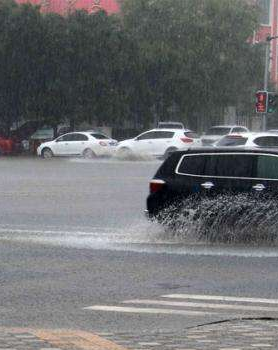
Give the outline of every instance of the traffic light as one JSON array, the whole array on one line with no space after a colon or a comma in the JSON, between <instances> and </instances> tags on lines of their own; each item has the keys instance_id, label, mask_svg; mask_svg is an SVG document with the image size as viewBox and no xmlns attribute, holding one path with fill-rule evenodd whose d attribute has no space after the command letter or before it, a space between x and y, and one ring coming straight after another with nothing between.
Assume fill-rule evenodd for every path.
<instances>
[{"instance_id":1,"label":"traffic light","mask_svg":"<svg viewBox=\"0 0 278 350\"><path fill-rule=\"evenodd\" d=\"M276 111L278 103L278 95L276 93L272 92L268 92L268 96L267 109L267 113L272 113Z\"/></svg>"},{"instance_id":2,"label":"traffic light","mask_svg":"<svg viewBox=\"0 0 278 350\"><path fill-rule=\"evenodd\" d=\"M268 101L268 92L266 91L257 91L256 96L256 112L259 113L267 113L268 109L267 107Z\"/></svg>"}]
</instances>

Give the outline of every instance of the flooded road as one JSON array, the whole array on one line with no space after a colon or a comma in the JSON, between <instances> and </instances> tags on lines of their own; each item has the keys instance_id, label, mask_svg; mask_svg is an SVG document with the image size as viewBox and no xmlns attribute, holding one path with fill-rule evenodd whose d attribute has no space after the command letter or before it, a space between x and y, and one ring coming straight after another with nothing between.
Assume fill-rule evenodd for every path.
<instances>
[{"instance_id":1,"label":"flooded road","mask_svg":"<svg viewBox=\"0 0 278 350\"><path fill-rule=\"evenodd\" d=\"M212 244L204 239L200 240L191 223L185 220L175 232L168 230L156 223L148 221L144 216L145 202L148 191L148 183L161 163L159 160L129 161L113 159L91 160L62 158L58 159L46 160L35 158L1 158L0 163L1 168L0 179L1 207L0 216L0 241L21 241L77 248L104 249L151 253L163 253L185 255L203 255L253 257L278 257L278 250L271 241L263 244ZM228 206L228 201L226 197L215 209L216 203L206 201L203 205L203 214L213 210L219 212ZM218 228L221 235L221 224ZM185 207L189 204L184 202Z\"/></svg>"},{"instance_id":2,"label":"flooded road","mask_svg":"<svg viewBox=\"0 0 278 350\"><path fill-rule=\"evenodd\" d=\"M64 227L111 227L115 228L126 227L142 217L145 204L145 200L148 190L148 182L159 165L159 162L127 162L104 160L88 161L80 159L55 159L47 161L35 158L31 159L5 158L0 160L1 171L0 176L0 188L2 203L0 218L2 224L15 225L36 226L41 228L54 226L60 229Z\"/></svg>"},{"instance_id":3,"label":"flooded road","mask_svg":"<svg viewBox=\"0 0 278 350\"><path fill-rule=\"evenodd\" d=\"M161 225L148 221L143 215L149 182L161 161L146 161L59 159L47 161L35 158L0 158L0 189L0 280L1 288L0 307L1 325L11 327L34 327L84 329L102 332L135 332L139 335L161 331L170 332L169 339L174 339L176 332L182 332L184 328L217 321L246 317L277 317L277 308L270 309L273 301L277 299L277 266L278 248L268 242L261 244L238 244L212 243L195 236L165 229Z\"/></svg>"}]
</instances>

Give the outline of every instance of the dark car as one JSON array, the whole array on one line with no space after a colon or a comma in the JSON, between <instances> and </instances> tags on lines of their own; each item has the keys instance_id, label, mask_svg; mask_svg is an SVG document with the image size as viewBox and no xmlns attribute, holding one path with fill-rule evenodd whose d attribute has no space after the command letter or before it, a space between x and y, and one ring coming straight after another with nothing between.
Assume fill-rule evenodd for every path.
<instances>
[{"instance_id":1,"label":"dark car","mask_svg":"<svg viewBox=\"0 0 278 350\"><path fill-rule=\"evenodd\" d=\"M12 154L16 152L16 144L14 139L13 138L3 137L5 136L0 136L0 155L8 155Z\"/></svg>"},{"instance_id":2,"label":"dark car","mask_svg":"<svg viewBox=\"0 0 278 350\"><path fill-rule=\"evenodd\" d=\"M268 149L252 149L228 148L206 148L190 149L187 151L174 152L161 166L150 183L150 193L147 199L147 211L150 217L155 216L163 209L180 200L196 194L199 196L212 196L225 193L239 193L243 192L256 193L274 193L278 192L278 150Z\"/></svg>"}]
</instances>

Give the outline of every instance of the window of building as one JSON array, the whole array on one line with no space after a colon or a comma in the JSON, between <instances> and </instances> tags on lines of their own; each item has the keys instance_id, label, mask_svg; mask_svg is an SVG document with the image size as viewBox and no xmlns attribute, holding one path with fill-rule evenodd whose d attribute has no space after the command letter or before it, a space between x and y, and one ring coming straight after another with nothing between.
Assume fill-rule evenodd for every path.
<instances>
[{"instance_id":1,"label":"window of building","mask_svg":"<svg viewBox=\"0 0 278 350\"><path fill-rule=\"evenodd\" d=\"M270 12L271 6L271 0L258 0L258 4L261 9L260 21L262 25L270 25L270 16L271 10Z\"/></svg>"}]
</instances>

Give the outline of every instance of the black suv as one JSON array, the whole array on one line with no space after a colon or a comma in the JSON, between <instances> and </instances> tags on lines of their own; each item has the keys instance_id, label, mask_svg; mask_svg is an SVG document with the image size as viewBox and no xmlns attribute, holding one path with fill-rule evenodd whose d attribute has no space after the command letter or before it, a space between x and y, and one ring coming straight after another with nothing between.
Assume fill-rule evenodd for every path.
<instances>
[{"instance_id":1,"label":"black suv","mask_svg":"<svg viewBox=\"0 0 278 350\"><path fill-rule=\"evenodd\" d=\"M195 194L199 195L212 196L224 193L238 193L243 192L256 193L269 192L272 194L278 193L278 150L260 149L252 149L226 148L204 148L192 149L185 151L174 152L160 167L150 183L150 193L147 199L147 212L150 217L156 216L162 209L166 208L177 201Z\"/></svg>"}]
</instances>

